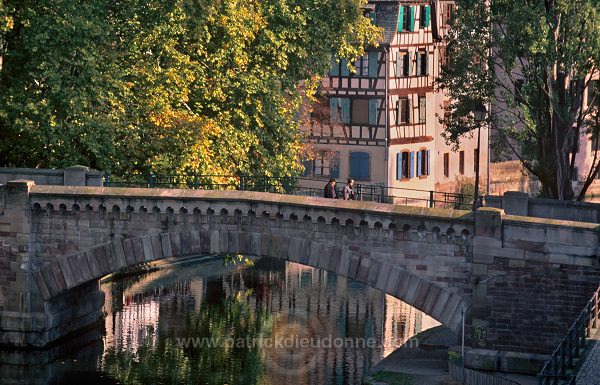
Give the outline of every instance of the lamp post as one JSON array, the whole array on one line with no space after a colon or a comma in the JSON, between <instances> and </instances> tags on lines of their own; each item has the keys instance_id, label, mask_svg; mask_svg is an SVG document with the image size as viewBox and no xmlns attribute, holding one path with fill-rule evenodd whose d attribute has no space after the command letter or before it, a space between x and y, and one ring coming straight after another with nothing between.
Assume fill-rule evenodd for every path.
<instances>
[{"instance_id":1,"label":"lamp post","mask_svg":"<svg viewBox=\"0 0 600 385\"><path fill-rule=\"evenodd\" d=\"M487 111L486 107L482 103L476 105L474 109L474 117L477 124L478 131L477 138L477 154L475 174L475 185L473 206L473 210L477 209L479 205L479 182L480 160L480 137L481 123L485 120Z\"/></svg>"}]
</instances>

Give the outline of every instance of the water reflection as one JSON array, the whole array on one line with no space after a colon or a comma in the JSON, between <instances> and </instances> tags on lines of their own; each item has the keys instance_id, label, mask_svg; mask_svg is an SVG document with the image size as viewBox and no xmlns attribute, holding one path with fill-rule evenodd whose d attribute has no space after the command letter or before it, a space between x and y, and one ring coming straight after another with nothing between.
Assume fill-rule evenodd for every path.
<instances>
[{"instance_id":1,"label":"water reflection","mask_svg":"<svg viewBox=\"0 0 600 385\"><path fill-rule=\"evenodd\" d=\"M105 285L103 289L107 292L107 328L105 352L102 363L104 370L122 383L199 384L262 384L292 382L296 384L360 384L365 372L416 333L438 324L434 320L402 302L373 289L327 272L275 259L263 258L254 261L254 266L237 266L224 269L221 261L183 266L150 274L133 282L122 280Z\"/></svg>"}]
</instances>

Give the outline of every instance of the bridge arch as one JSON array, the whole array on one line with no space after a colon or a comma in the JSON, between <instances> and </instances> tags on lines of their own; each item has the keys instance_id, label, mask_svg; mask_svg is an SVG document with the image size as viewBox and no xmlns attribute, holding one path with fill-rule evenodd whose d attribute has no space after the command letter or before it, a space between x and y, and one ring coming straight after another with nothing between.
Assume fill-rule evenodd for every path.
<instances>
[{"instance_id":1,"label":"bridge arch","mask_svg":"<svg viewBox=\"0 0 600 385\"><path fill-rule=\"evenodd\" d=\"M456 332L460 329L461 311L468 308L468 302L459 294L421 277L407 270L339 246L328 246L318 242L280 235L230 230L225 232L215 230L195 232L189 231L157 234L111 241L49 263L33 273L38 290L45 300L56 299L78 286L87 284L111 273L146 263L171 258L220 254L240 254L283 259L332 272L376 288L401 300L431 316Z\"/></svg>"}]
</instances>

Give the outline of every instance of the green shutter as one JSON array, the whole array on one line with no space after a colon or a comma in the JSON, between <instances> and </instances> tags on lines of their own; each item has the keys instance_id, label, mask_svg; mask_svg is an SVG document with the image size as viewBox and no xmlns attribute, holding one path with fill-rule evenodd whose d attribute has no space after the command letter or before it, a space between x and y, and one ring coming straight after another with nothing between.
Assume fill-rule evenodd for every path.
<instances>
[{"instance_id":1,"label":"green shutter","mask_svg":"<svg viewBox=\"0 0 600 385\"><path fill-rule=\"evenodd\" d=\"M368 117L369 121L369 125L377 125L378 121L378 110L377 112L378 106L378 99L369 99L369 113Z\"/></svg>"},{"instance_id":2,"label":"green shutter","mask_svg":"<svg viewBox=\"0 0 600 385\"><path fill-rule=\"evenodd\" d=\"M402 61L403 56L398 52L396 58L396 77L402 77L403 75L403 59Z\"/></svg>"},{"instance_id":3,"label":"green shutter","mask_svg":"<svg viewBox=\"0 0 600 385\"><path fill-rule=\"evenodd\" d=\"M331 60L330 75L333 76L339 76L339 64L338 62L332 54Z\"/></svg>"},{"instance_id":4,"label":"green shutter","mask_svg":"<svg viewBox=\"0 0 600 385\"><path fill-rule=\"evenodd\" d=\"M404 7L401 5L400 4L399 10L398 25L398 29L397 27L398 32L402 32L403 31L404 17Z\"/></svg>"},{"instance_id":5,"label":"green shutter","mask_svg":"<svg viewBox=\"0 0 600 385\"><path fill-rule=\"evenodd\" d=\"M416 74L418 75L422 75L421 70L421 52L417 51L415 52L416 56Z\"/></svg>"},{"instance_id":6,"label":"green shutter","mask_svg":"<svg viewBox=\"0 0 600 385\"><path fill-rule=\"evenodd\" d=\"M409 6L409 31L414 31L415 21L415 7L411 6L410 8Z\"/></svg>"},{"instance_id":7,"label":"green shutter","mask_svg":"<svg viewBox=\"0 0 600 385\"><path fill-rule=\"evenodd\" d=\"M341 64L341 75L344 76L349 76L349 70L347 65L347 61L344 59L342 59Z\"/></svg>"},{"instance_id":8,"label":"green shutter","mask_svg":"<svg viewBox=\"0 0 600 385\"><path fill-rule=\"evenodd\" d=\"M426 6L425 9L425 17L423 22L423 26L426 28L430 26L431 13L431 9L430 6Z\"/></svg>"},{"instance_id":9,"label":"green shutter","mask_svg":"<svg viewBox=\"0 0 600 385\"><path fill-rule=\"evenodd\" d=\"M374 51L375 52L369 52L368 55L368 76L371 77L377 77L378 75L378 52Z\"/></svg>"},{"instance_id":10,"label":"green shutter","mask_svg":"<svg viewBox=\"0 0 600 385\"><path fill-rule=\"evenodd\" d=\"M347 124L351 123L350 122L350 99L348 98L341 98L341 107L342 123Z\"/></svg>"},{"instance_id":11,"label":"green shutter","mask_svg":"<svg viewBox=\"0 0 600 385\"><path fill-rule=\"evenodd\" d=\"M408 61L406 65L407 70L406 72L407 76L412 76L412 58L413 54L412 52L408 52L406 56L406 60Z\"/></svg>"}]
</instances>

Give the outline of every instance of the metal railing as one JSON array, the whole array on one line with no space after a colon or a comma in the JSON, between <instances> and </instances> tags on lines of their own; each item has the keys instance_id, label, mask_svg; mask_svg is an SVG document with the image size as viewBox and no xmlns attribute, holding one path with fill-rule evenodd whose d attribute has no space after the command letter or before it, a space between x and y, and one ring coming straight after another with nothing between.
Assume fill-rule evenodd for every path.
<instances>
[{"instance_id":1,"label":"metal railing","mask_svg":"<svg viewBox=\"0 0 600 385\"><path fill-rule=\"evenodd\" d=\"M598 301L599 303L600 286L588 302L585 307L569 330L566 336L555 350L552 356L544 365L538 376L538 385L576 385L576 360L581 357L581 354L587 343L586 339L590 336L591 329L598 327L599 313Z\"/></svg>"},{"instance_id":2,"label":"metal railing","mask_svg":"<svg viewBox=\"0 0 600 385\"><path fill-rule=\"evenodd\" d=\"M323 197L323 187L328 182L324 179L310 179L304 178L237 175L166 174L134 174L116 175L104 173L104 186L109 187L179 188L210 190L235 190L256 191L307 196ZM356 200L398 204L426 207L438 207L471 210L473 199L472 195L406 188L390 187L380 184L365 184L357 183L354 188ZM341 198L345 183L337 183L335 188ZM322 187L306 187L317 183L323 183Z\"/></svg>"}]
</instances>

